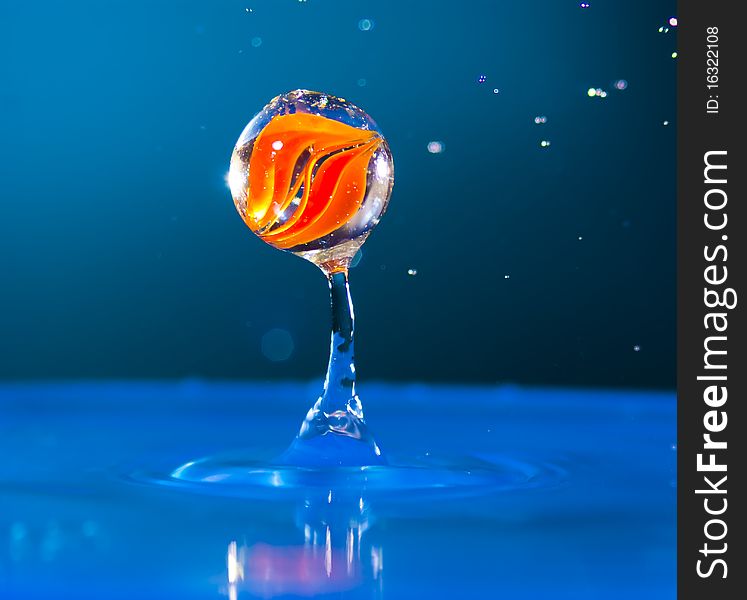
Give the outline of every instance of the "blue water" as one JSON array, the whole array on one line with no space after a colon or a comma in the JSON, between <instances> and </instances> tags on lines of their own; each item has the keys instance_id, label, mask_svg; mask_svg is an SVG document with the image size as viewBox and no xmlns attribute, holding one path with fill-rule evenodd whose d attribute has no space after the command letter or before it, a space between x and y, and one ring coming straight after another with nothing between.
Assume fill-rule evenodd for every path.
<instances>
[{"instance_id":1,"label":"blue water","mask_svg":"<svg viewBox=\"0 0 747 600\"><path fill-rule=\"evenodd\" d=\"M492 464L511 485L421 491L405 488L382 494L354 482L335 482L334 490L311 486L290 489L282 480L256 494L223 494L155 483L179 466L198 458L239 450L259 460L281 453L297 430L299 420L318 391L316 384L113 383L0 386L0 598L155 599L268 598L272 597L589 599L642 598L666 599L675 597L675 394L497 387L446 387L367 384L362 391L368 420L387 456L427 465Z\"/></svg>"}]
</instances>

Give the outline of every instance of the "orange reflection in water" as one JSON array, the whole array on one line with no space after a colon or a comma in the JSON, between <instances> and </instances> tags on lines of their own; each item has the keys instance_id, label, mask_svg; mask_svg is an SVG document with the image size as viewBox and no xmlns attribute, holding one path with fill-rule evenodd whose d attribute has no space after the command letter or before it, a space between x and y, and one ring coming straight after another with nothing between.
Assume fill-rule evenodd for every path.
<instances>
[{"instance_id":1,"label":"orange reflection in water","mask_svg":"<svg viewBox=\"0 0 747 600\"><path fill-rule=\"evenodd\" d=\"M340 592L354 588L360 584L360 574L357 570L352 572L345 569L335 569L332 565L339 564L343 566L345 558L344 553L337 549L332 549L328 544L318 552L302 547L280 547L263 544L255 544L247 553L247 571L246 576L250 589L266 598L291 594L295 595L310 596L322 593Z\"/></svg>"},{"instance_id":2,"label":"orange reflection in water","mask_svg":"<svg viewBox=\"0 0 747 600\"><path fill-rule=\"evenodd\" d=\"M243 591L265 598L273 598L286 595L305 596L345 592L362 586L370 591L372 598L379 598L382 589L383 549L379 546L366 547L370 554L370 562L367 552L361 553L361 542L366 525L350 526L334 534L330 525L322 525L315 530L307 523L304 527L304 545L278 546L260 542L250 546L244 545L238 547L236 541L229 542L227 556L227 587L224 591L231 600L239 600Z\"/></svg>"}]
</instances>

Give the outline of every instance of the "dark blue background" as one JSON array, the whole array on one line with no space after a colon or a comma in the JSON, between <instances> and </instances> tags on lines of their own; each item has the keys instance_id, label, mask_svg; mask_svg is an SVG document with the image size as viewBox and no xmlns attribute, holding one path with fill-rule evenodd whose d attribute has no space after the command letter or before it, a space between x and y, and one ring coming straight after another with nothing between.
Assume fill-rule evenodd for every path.
<instances>
[{"instance_id":1,"label":"dark blue background","mask_svg":"<svg viewBox=\"0 0 747 600\"><path fill-rule=\"evenodd\" d=\"M0 184L0 377L7 379L118 377L319 378L327 359L328 312L325 282L313 266L255 240L236 215L224 179L232 146L247 121L274 95L300 86L344 96L367 110L384 130L395 156L396 184L389 212L365 246L351 277L356 304L359 370L362 378L662 387L674 386L675 68L675 34L656 31L674 12L674 1L594 2L585 10L575 1L491 2L400 1L352 2L322 0L14 2L0 1ZM261 339L270 329L288 330L295 346L288 360L273 363L262 354ZM442 155L426 152L431 139L446 143ZM605 88L608 98L588 98L588 87ZM630 84L625 91L614 90L613 82L624 77ZM359 30L362 18L373 20L373 30ZM535 125L536 115L547 115L548 124Z\"/></svg>"}]
</instances>

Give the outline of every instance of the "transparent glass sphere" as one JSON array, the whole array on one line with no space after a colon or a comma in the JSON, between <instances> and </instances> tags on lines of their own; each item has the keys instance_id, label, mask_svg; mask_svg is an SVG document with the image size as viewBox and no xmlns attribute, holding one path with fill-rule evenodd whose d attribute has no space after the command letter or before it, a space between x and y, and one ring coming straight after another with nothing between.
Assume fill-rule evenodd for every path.
<instances>
[{"instance_id":1,"label":"transparent glass sphere","mask_svg":"<svg viewBox=\"0 0 747 600\"><path fill-rule=\"evenodd\" d=\"M249 122L236 143L231 159L229 183L235 206L247 226L261 239L274 247L295 253L319 265L346 265L378 222L387 207L393 184L393 162L389 146L375 123L365 112L351 103L328 94L304 90L296 90L275 98Z\"/></svg>"}]
</instances>

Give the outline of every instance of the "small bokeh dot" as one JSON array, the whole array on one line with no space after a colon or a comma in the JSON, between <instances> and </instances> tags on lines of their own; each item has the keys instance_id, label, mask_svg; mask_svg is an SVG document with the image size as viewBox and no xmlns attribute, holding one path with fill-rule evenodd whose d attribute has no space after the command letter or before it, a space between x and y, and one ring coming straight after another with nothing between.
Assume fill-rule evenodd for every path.
<instances>
[{"instance_id":1,"label":"small bokeh dot","mask_svg":"<svg viewBox=\"0 0 747 600\"><path fill-rule=\"evenodd\" d=\"M295 348L293 340L290 334L286 329L275 328L268 331L262 336L261 343L261 353L269 360L275 362L279 362L287 360L292 354Z\"/></svg>"}]
</instances>

